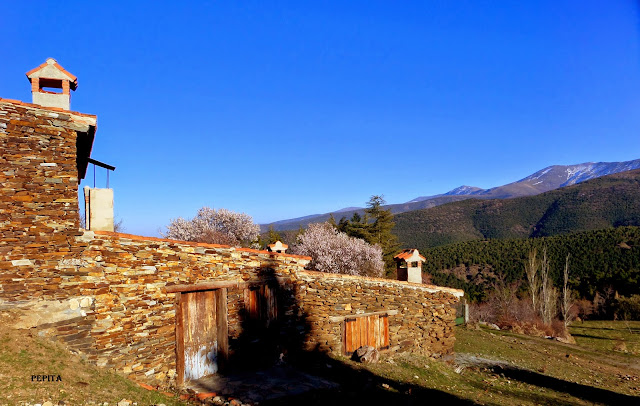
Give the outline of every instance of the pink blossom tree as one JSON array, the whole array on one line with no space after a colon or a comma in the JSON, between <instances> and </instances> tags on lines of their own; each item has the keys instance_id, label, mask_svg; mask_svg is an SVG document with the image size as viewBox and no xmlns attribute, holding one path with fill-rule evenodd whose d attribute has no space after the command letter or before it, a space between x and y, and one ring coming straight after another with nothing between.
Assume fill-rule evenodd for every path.
<instances>
[{"instance_id":1,"label":"pink blossom tree","mask_svg":"<svg viewBox=\"0 0 640 406\"><path fill-rule=\"evenodd\" d=\"M257 240L260 230L258 225L254 223L252 217L244 213L238 213L225 209L220 209L216 210L208 207L202 207L194 218L190 220L186 220L180 217L171 220L163 236L167 238L186 241L193 241L237 246L242 245L249 245Z\"/></svg>"},{"instance_id":2,"label":"pink blossom tree","mask_svg":"<svg viewBox=\"0 0 640 406\"><path fill-rule=\"evenodd\" d=\"M382 276L384 272L384 263L382 257L382 249L377 245L371 245L361 239L350 237L346 234L338 231L328 223L311 224L306 231L298 236L297 241L292 250L294 254L312 256L311 268L323 272L370 276Z\"/></svg>"}]
</instances>

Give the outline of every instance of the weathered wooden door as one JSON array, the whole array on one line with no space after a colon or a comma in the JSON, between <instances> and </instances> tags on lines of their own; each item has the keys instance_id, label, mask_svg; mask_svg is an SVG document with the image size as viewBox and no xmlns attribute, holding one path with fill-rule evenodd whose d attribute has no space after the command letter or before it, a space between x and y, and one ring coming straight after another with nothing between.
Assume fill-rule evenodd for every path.
<instances>
[{"instance_id":1,"label":"weathered wooden door","mask_svg":"<svg viewBox=\"0 0 640 406\"><path fill-rule=\"evenodd\" d=\"M374 314L370 315L365 315L357 317L346 318L344 322L343 341L344 355L350 355L360 347L365 345L373 347L377 349L385 349L389 348L389 326L387 314Z\"/></svg>"},{"instance_id":2,"label":"weathered wooden door","mask_svg":"<svg viewBox=\"0 0 640 406\"><path fill-rule=\"evenodd\" d=\"M249 319L261 323L264 327L268 327L274 321L278 319L277 291L275 286L268 284L263 284L249 287L244 290L244 302L247 315Z\"/></svg>"},{"instance_id":3,"label":"weathered wooden door","mask_svg":"<svg viewBox=\"0 0 640 406\"><path fill-rule=\"evenodd\" d=\"M177 319L176 338L178 383L182 384L188 381L197 379L215 373L219 370L227 355L228 337L226 295L226 289L218 289L190 292L183 292L179 294L176 319Z\"/></svg>"}]
</instances>

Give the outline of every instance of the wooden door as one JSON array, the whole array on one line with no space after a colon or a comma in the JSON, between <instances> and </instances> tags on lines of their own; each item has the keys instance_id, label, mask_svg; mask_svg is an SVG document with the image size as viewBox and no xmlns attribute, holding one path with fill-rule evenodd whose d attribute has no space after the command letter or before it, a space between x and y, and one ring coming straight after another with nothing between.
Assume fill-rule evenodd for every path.
<instances>
[{"instance_id":1,"label":"wooden door","mask_svg":"<svg viewBox=\"0 0 640 406\"><path fill-rule=\"evenodd\" d=\"M374 314L372 315L365 315L357 317L346 318L344 323L343 340L343 350L346 355L350 355L355 351L362 346L370 346L379 349L385 349L389 348L389 326L387 314Z\"/></svg>"},{"instance_id":2,"label":"wooden door","mask_svg":"<svg viewBox=\"0 0 640 406\"><path fill-rule=\"evenodd\" d=\"M244 301L247 318L252 321L259 323L263 327L269 327L272 322L278 319L277 290L275 286L266 284L248 287L244 291Z\"/></svg>"},{"instance_id":3,"label":"wooden door","mask_svg":"<svg viewBox=\"0 0 640 406\"><path fill-rule=\"evenodd\" d=\"M179 293L176 320L177 320L176 337L178 384L183 384L188 381L197 379L217 372L226 358L228 337L226 297L226 289L189 292Z\"/></svg>"}]
</instances>

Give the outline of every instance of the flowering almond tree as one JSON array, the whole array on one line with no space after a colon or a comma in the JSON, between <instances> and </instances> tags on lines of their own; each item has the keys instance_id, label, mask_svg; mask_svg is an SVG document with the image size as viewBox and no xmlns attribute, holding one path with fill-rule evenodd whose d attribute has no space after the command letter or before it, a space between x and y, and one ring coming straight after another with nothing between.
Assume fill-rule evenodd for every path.
<instances>
[{"instance_id":1,"label":"flowering almond tree","mask_svg":"<svg viewBox=\"0 0 640 406\"><path fill-rule=\"evenodd\" d=\"M377 245L371 245L363 240L349 236L337 230L328 223L311 224L306 231L298 236L296 245L292 248L294 254L312 256L311 268L323 272L370 276L382 276L384 271L384 265L381 248Z\"/></svg>"},{"instance_id":2,"label":"flowering almond tree","mask_svg":"<svg viewBox=\"0 0 640 406\"><path fill-rule=\"evenodd\" d=\"M172 220L167 227L167 232L162 234L166 238L187 241L193 241L237 246L242 245L248 245L257 240L260 230L258 225L253 223L252 217L244 213L238 213L225 209L220 209L216 210L208 207L202 207L194 218L190 220L186 220L180 217Z\"/></svg>"}]
</instances>

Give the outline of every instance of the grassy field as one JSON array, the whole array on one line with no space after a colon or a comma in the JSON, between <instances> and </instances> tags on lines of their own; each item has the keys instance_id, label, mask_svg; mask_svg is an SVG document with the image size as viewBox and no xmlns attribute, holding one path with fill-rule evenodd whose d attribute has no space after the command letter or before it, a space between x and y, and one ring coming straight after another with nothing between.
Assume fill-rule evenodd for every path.
<instances>
[{"instance_id":1,"label":"grassy field","mask_svg":"<svg viewBox=\"0 0 640 406\"><path fill-rule=\"evenodd\" d=\"M122 376L88 364L79 357L72 355L61 346L45 339L31 336L29 332L2 328L0 332L0 405L42 404L48 400L54 404L79 405L103 405L104 401L111 405L115 405L124 398L140 405L149 405L164 404L168 406L184 404L175 399L161 394L155 391L149 391ZM31 380L33 375L53 375L52 381ZM60 381L56 380L59 374Z\"/></svg>"},{"instance_id":2,"label":"grassy field","mask_svg":"<svg viewBox=\"0 0 640 406\"><path fill-rule=\"evenodd\" d=\"M320 355L298 360L303 369L341 384L339 389L318 390L263 403L269 405L400 405L445 404L518 405L589 405L593 404L640 405L640 322L614 322L592 321L574 324L570 329L578 344L571 345L548 339L524 336L502 331L456 327L456 354L439 360L413 355L383 355L380 363L368 365L357 364L344 358L332 358ZM67 405L100 404L107 402L112 405L125 398L140 405L181 405L176 399L143 389L119 375L89 365L57 345L21 332L4 329L0 334L0 405L65 401ZM60 374L63 382L31 382L32 374Z\"/></svg>"},{"instance_id":3,"label":"grassy field","mask_svg":"<svg viewBox=\"0 0 640 406\"><path fill-rule=\"evenodd\" d=\"M576 345L564 344L554 340L519 335L504 331L479 330L462 327L456 327L456 356L446 357L444 362L413 355L399 355L383 358L381 363L363 366L344 359L324 366L317 364L314 372L332 377L344 385L333 393L322 392L288 399L286 404L320 405L325 404L375 404L414 405L438 403L447 404L518 405L590 405L595 404L640 405L640 322L608 322L594 321L575 324L571 329L577 341Z\"/></svg>"}]
</instances>

